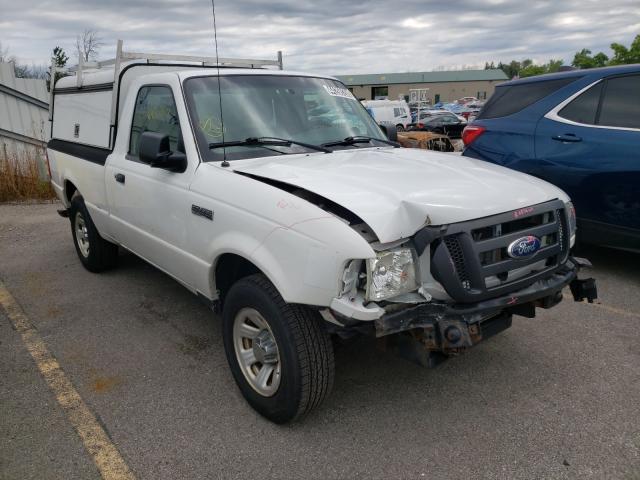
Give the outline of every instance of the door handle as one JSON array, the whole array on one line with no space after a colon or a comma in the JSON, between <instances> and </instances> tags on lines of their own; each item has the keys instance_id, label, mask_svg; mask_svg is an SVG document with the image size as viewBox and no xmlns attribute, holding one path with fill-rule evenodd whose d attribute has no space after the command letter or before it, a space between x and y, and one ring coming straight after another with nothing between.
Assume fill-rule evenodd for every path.
<instances>
[{"instance_id":1,"label":"door handle","mask_svg":"<svg viewBox=\"0 0 640 480\"><path fill-rule=\"evenodd\" d=\"M574 134L565 134L563 135L557 135L552 137L553 140L559 141L567 143L574 143L582 141L582 138L577 136Z\"/></svg>"},{"instance_id":2,"label":"door handle","mask_svg":"<svg viewBox=\"0 0 640 480\"><path fill-rule=\"evenodd\" d=\"M124 184L125 182L125 175L121 173L116 173L114 176L115 180L120 183Z\"/></svg>"}]
</instances>

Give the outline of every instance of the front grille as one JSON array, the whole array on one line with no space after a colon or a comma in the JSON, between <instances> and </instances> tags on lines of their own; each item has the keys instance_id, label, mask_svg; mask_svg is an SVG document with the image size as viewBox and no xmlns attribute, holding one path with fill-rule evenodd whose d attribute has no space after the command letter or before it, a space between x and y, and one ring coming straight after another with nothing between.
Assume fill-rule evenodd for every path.
<instances>
[{"instance_id":1,"label":"front grille","mask_svg":"<svg viewBox=\"0 0 640 480\"><path fill-rule=\"evenodd\" d=\"M464 288L468 290L470 287L470 279L466 269L466 265L464 253L457 236L453 235L444 238L444 242L448 250L455 267L456 273L460 282Z\"/></svg>"},{"instance_id":2,"label":"front grille","mask_svg":"<svg viewBox=\"0 0 640 480\"><path fill-rule=\"evenodd\" d=\"M534 282L541 276L558 268L567 258L569 247L566 232L566 219L563 201L555 200L515 211L471 221L449 225L441 241L432 243L431 255L432 273L437 280L441 282L451 297L464 302L477 301L506 292L516 290ZM509 245L520 238L533 235L540 240L540 249L530 257L512 258L508 252Z\"/></svg>"}]
</instances>

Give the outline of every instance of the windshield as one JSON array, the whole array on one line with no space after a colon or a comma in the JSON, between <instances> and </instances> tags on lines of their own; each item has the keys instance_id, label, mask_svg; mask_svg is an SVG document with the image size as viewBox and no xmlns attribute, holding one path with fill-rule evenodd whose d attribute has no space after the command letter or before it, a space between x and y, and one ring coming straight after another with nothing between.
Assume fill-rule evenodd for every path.
<instances>
[{"instance_id":1,"label":"windshield","mask_svg":"<svg viewBox=\"0 0 640 480\"><path fill-rule=\"evenodd\" d=\"M199 146L205 161L222 160L224 150L227 160L233 160L274 155L309 152L309 149L300 145L262 146L256 144L228 146L224 148L210 148L210 145L233 142L239 143L249 138L276 138L316 145L343 140L348 137L364 136L373 138L371 145L378 145L375 141L385 142L386 138L378 126L360 103L342 83L329 79L293 76L269 75L229 75L220 77L220 86L218 86L218 77L196 77L185 80L185 92L188 106ZM337 148L362 148L363 144L343 145Z\"/></svg>"}]
</instances>

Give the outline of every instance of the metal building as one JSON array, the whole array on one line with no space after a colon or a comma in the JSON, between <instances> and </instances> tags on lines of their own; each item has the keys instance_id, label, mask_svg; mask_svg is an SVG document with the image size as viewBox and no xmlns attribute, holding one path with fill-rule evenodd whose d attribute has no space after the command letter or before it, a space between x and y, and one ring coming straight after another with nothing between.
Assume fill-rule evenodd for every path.
<instances>
[{"instance_id":1,"label":"metal building","mask_svg":"<svg viewBox=\"0 0 640 480\"><path fill-rule=\"evenodd\" d=\"M391 73L356 75L341 75L337 76L354 94L358 98L370 99L383 98L394 100L404 97L408 102L410 89L428 89L427 100L434 104L440 102L451 102L463 97L475 97L481 100L486 100L493 94L496 85L509 79L502 70L492 69L490 70L469 70L422 72Z\"/></svg>"},{"instance_id":2,"label":"metal building","mask_svg":"<svg viewBox=\"0 0 640 480\"><path fill-rule=\"evenodd\" d=\"M13 63L0 63L0 160L23 161L30 159L36 159L39 165L43 165L42 159L46 143L49 139L48 102L48 94L45 81L41 79L15 78Z\"/></svg>"}]
</instances>

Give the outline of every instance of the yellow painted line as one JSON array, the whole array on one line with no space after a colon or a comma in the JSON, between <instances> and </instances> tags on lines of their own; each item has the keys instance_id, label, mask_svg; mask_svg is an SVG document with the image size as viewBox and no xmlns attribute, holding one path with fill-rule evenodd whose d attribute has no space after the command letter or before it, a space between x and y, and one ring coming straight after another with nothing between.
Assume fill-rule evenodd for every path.
<instances>
[{"instance_id":1,"label":"yellow painted line","mask_svg":"<svg viewBox=\"0 0 640 480\"><path fill-rule=\"evenodd\" d=\"M134 476L107 434L96 419L78 393L55 358L48 349L38 332L31 324L23 310L0 280L0 304L4 309L15 330L21 334L23 342L66 415L68 419L80 437L86 449L92 457L103 479L108 480L135 480Z\"/></svg>"},{"instance_id":2,"label":"yellow painted line","mask_svg":"<svg viewBox=\"0 0 640 480\"><path fill-rule=\"evenodd\" d=\"M581 302L603 310L622 315L640 319L640 313L633 312L615 307L610 306L600 303L593 303L589 304L588 302ZM568 294L563 294L564 299L569 299L573 301L573 297Z\"/></svg>"}]
</instances>

